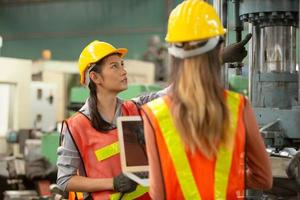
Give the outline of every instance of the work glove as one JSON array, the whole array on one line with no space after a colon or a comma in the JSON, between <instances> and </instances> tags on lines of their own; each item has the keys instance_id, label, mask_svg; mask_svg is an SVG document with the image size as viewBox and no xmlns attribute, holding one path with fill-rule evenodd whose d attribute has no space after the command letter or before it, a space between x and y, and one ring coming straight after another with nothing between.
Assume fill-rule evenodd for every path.
<instances>
[{"instance_id":1,"label":"work glove","mask_svg":"<svg viewBox=\"0 0 300 200\"><path fill-rule=\"evenodd\" d=\"M247 53L245 46L251 38L252 36L252 34L248 33L245 38L241 41L240 42L229 45L224 48L222 56L222 62L225 63L242 62L242 60L246 57Z\"/></svg>"},{"instance_id":2,"label":"work glove","mask_svg":"<svg viewBox=\"0 0 300 200\"><path fill-rule=\"evenodd\" d=\"M132 192L136 189L137 185L137 183L130 179L122 173L121 174L115 177L114 176L113 182L114 190L123 193L127 193Z\"/></svg>"}]
</instances>

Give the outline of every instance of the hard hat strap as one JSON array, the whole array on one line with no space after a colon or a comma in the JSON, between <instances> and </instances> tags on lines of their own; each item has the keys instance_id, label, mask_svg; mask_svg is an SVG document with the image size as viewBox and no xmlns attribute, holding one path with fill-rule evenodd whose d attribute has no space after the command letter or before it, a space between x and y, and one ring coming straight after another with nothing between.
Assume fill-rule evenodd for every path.
<instances>
[{"instance_id":1,"label":"hard hat strap","mask_svg":"<svg viewBox=\"0 0 300 200\"><path fill-rule=\"evenodd\" d=\"M92 64L90 64L90 65L86 71L85 74L85 83L84 83L86 87L88 87L90 82L90 78L89 74L94 67L95 66L97 65L94 63Z\"/></svg>"},{"instance_id":2,"label":"hard hat strap","mask_svg":"<svg viewBox=\"0 0 300 200\"><path fill-rule=\"evenodd\" d=\"M207 40L206 44L198 48L187 50L174 44L171 44L171 45L168 49L169 54L174 56L175 57L180 58L182 59L191 57L205 53L213 49L218 45L220 38L218 35L217 37L211 38L208 40ZM195 45L195 42L191 42L194 43ZM200 42L203 43L203 42L204 41Z\"/></svg>"}]
</instances>

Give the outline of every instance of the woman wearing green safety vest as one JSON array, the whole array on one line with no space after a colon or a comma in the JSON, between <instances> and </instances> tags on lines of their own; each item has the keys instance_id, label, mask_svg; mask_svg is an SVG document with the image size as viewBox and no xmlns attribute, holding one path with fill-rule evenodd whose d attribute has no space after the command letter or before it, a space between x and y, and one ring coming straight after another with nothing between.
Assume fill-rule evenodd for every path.
<instances>
[{"instance_id":1,"label":"woman wearing green safety vest","mask_svg":"<svg viewBox=\"0 0 300 200\"><path fill-rule=\"evenodd\" d=\"M220 53L223 47L223 36L225 32L213 7L201 0L185 0L172 11L169 18L166 40L169 44L168 52L171 56L172 72L171 77L172 87L168 94L144 105L143 109L146 143L150 167L150 196L154 199L199 199L206 200L245 199L245 187L254 188L269 189L272 185L272 179L270 163L261 138L252 108L249 102L244 96L224 89L220 81L221 65Z\"/></svg>"}]
</instances>

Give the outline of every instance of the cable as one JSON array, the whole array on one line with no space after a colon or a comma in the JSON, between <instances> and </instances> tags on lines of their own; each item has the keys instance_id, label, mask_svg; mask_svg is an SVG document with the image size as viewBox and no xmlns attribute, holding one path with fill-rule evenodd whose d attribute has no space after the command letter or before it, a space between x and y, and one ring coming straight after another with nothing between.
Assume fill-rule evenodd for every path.
<instances>
[{"instance_id":1,"label":"cable","mask_svg":"<svg viewBox=\"0 0 300 200\"><path fill-rule=\"evenodd\" d=\"M121 200L125 193L121 193L121 194L118 200Z\"/></svg>"}]
</instances>

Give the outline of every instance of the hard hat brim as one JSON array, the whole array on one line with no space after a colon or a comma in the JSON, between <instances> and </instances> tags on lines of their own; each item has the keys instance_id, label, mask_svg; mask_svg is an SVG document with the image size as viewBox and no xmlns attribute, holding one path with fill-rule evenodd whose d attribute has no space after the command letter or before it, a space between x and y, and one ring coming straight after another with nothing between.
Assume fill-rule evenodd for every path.
<instances>
[{"instance_id":1,"label":"hard hat brim","mask_svg":"<svg viewBox=\"0 0 300 200\"><path fill-rule=\"evenodd\" d=\"M107 55L109 55L114 53L118 53L121 54L121 57L124 58L128 52L128 49L124 48L119 48L117 49L113 52Z\"/></svg>"},{"instance_id":2,"label":"hard hat brim","mask_svg":"<svg viewBox=\"0 0 300 200\"><path fill-rule=\"evenodd\" d=\"M217 34L214 34L214 36L210 36L205 38L196 38L198 37L192 38L185 38L181 40L176 40L168 37L168 34L165 38L165 41L168 43L175 43L188 42L197 41L204 40L202 41L208 40L217 36L223 36L227 33L227 29L223 28L222 30L223 31Z\"/></svg>"}]
</instances>

